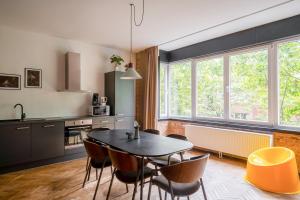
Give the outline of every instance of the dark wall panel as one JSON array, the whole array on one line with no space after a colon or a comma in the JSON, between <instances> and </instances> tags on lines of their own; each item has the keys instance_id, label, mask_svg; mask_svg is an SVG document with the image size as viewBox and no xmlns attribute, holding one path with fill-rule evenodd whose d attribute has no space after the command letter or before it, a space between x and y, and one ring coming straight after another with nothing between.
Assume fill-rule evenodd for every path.
<instances>
[{"instance_id":1,"label":"dark wall panel","mask_svg":"<svg viewBox=\"0 0 300 200\"><path fill-rule=\"evenodd\" d=\"M227 35L221 37L198 43L185 47L171 51L160 51L161 56L160 60L166 62L166 61L171 62L190 58L197 57L209 54L221 52L243 47L248 46L254 45L292 36L300 34L300 15L298 15L293 17L274 22L242 31Z\"/></svg>"},{"instance_id":2,"label":"dark wall panel","mask_svg":"<svg viewBox=\"0 0 300 200\"><path fill-rule=\"evenodd\" d=\"M169 52L168 51L160 50L159 53L159 60L162 62L168 62L169 60Z\"/></svg>"}]
</instances>

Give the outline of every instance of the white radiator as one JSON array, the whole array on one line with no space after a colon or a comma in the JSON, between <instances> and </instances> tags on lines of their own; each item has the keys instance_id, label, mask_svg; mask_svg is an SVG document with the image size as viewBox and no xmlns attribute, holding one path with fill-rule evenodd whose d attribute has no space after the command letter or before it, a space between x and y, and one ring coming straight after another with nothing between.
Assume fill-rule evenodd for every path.
<instances>
[{"instance_id":1,"label":"white radiator","mask_svg":"<svg viewBox=\"0 0 300 200\"><path fill-rule=\"evenodd\" d=\"M194 146L211 150L220 152L221 153L226 153L246 158L254 151L261 148L273 146L273 136L270 134L266 134L250 132L245 131L224 129L193 125L185 125L185 134L188 138L194 145Z\"/></svg>"}]
</instances>

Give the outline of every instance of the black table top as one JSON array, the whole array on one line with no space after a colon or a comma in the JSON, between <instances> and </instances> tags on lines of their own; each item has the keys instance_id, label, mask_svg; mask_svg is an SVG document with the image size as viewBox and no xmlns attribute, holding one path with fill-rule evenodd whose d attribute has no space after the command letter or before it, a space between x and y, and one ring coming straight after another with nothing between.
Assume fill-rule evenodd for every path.
<instances>
[{"instance_id":1,"label":"black table top","mask_svg":"<svg viewBox=\"0 0 300 200\"><path fill-rule=\"evenodd\" d=\"M194 145L190 142L158 135L147 133L140 131L140 139L135 139L129 140L125 132L133 132L129 130L118 129L113 130L101 131L94 131L88 134L88 137L100 142L129 153L134 155L146 157L154 157L168 155L187 150L191 149Z\"/></svg>"}]
</instances>

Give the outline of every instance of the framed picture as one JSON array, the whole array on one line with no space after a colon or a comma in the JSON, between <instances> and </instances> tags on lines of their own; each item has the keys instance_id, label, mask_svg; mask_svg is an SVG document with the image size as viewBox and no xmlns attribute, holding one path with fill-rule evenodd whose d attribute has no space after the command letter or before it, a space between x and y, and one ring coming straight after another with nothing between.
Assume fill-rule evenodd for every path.
<instances>
[{"instance_id":1,"label":"framed picture","mask_svg":"<svg viewBox=\"0 0 300 200\"><path fill-rule=\"evenodd\" d=\"M28 88L42 88L42 71L41 69L25 68L25 87Z\"/></svg>"},{"instance_id":2,"label":"framed picture","mask_svg":"<svg viewBox=\"0 0 300 200\"><path fill-rule=\"evenodd\" d=\"M0 73L0 89L11 90L20 90L21 88L21 75L12 74L8 74Z\"/></svg>"}]
</instances>

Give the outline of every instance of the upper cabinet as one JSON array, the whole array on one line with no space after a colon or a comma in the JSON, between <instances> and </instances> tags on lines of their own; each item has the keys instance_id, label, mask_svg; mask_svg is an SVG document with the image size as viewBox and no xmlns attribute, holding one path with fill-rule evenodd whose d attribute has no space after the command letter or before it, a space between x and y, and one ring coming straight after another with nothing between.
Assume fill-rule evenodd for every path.
<instances>
[{"instance_id":1,"label":"upper cabinet","mask_svg":"<svg viewBox=\"0 0 300 200\"><path fill-rule=\"evenodd\" d=\"M135 115L134 110L134 81L132 80L123 80L119 78L122 76L122 72L116 71L114 71L112 72L105 73L105 95L108 99L108 103L111 107L111 115L114 115L118 117L131 117Z\"/></svg>"}]
</instances>

